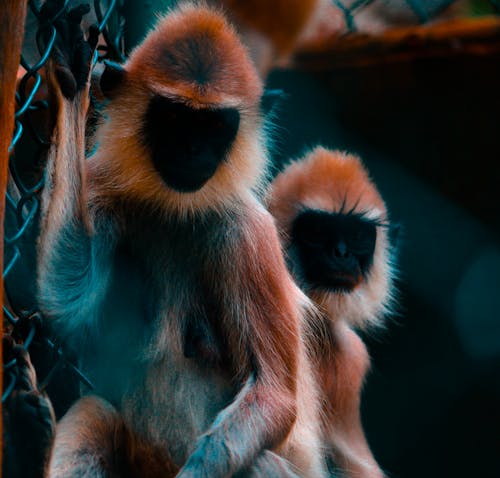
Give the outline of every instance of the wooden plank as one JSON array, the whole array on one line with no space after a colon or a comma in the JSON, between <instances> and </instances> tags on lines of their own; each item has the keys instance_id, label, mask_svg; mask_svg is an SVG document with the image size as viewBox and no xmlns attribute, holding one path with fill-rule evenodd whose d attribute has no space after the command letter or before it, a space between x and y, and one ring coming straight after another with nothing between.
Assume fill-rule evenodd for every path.
<instances>
[{"instance_id":1,"label":"wooden plank","mask_svg":"<svg viewBox=\"0 0 500 478\"><path fill-rule=\"evenodd\" d=\"M479 18L456 19L417 27L391 29L379 35L351 33L335 38L326 39L324 43L315 45L314 49L301 51L296 54L292 64L293 68L312 70L326 70L340 68L361 67L384 63L405 62L420 58L435 58L455 56L473 56L500 55L500 16L486 16Z\"/></svg>"},{"instance_id":2,"label":"wooden plank","mask_svg":"<svg viewBox=\"0 0 500 478\"><path fill-rule=\"evenodd\" d=\"M3 0L0 10L0 116L0 240L0 270L3 271L4 214L5 210L5 197L7 181L9 154L8 150L11 142L14 125L16 77L20 59L24 30L27 2L19 0ZM0 446L3 451L3 436L1 408L0 402ZM3 304L3 278L0 273L0 308ZM0 390L3 390L3 362L0 371ZM2 453L0 453L0 477L2 472ZM0 356L2 356L2 344L0 340Z\"/></svg>"}]
</instances>

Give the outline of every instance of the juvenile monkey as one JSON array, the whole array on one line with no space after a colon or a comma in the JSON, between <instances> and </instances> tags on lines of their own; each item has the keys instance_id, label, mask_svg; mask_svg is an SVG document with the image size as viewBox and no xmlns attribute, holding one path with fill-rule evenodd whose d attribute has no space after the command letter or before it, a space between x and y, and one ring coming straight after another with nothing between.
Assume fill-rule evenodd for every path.
<instances>
[{"instance_id":1,"label":"juvenile monkey","mask_svg":"<svg viewBox=\"0 0 500 478\"><path fill-rule=\"evenodd\" d=\"M91 49L84 40L79 25L84 9L74 10L57 18L58 39L48 73L58 108L56 129L49 155L39 251L39 298L41 307L67 341L76 344L83 367L99 396L82 397L59 423L48 476L176 476L183 478L246 476L297 477L287 461L274 452L292 457L299 476L324 477L322 457L316 445L315 391L301 334L303 312L310 303L287 273L273 219L256 197L266 160L259 108L262 86L241 42L222 16L208 8L185 5L164 17L123 66L109 63L101 79L101 89L109 98L104 122L97 131L98 152L84 159L85 115L87 111ZM62 1L48 2L47 9L60 8Z\"/></svg>"},{"instance_id":2,"label":"juvenile monkey","mask_svg":"<svg viewBox=\"0 0 500 478\"><path fill-rule=\"evenodd\" d=\"M380 327L384 315L389 309L393 287L392 253L388 237L389 220L384 202L360 160L354 156L318 147L301 160L291 164L274 181L269 192L269 209L276 220L288 258L290 270L306 293L328 316L330 334L314 335L311 346L317 353L316 370L323 400L323 426L324 440L334 461L348 477L379 478L384 476L372 455L362 429L360 413L360 397L363 381L369 366L369 358L365 344L352 328Z\"/></svg>"}]
</instances>

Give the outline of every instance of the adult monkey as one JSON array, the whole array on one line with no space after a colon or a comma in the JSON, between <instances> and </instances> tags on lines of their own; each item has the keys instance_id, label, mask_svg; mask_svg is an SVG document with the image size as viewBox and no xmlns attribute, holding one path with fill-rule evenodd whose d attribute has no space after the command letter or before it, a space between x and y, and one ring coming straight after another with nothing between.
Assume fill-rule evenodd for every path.
<instances>
[{"instance_id":1,"label":"adult monkey","mask_svg":"<svg viewBox=\"0 0 500 478\"><path fill-rule=\"evenodd\" d=\"M256 197L266 160L259 108L262 85L238 38L221 15L205 7L186 5L166 16L134 52L124 67L109 64L101 79L101 89L110 98L105 121L96 134L101 147L93 157L84 160L85 130L91 51L78 26L85 9L78 8L56 19L59 37L48 72L58 108L54 141L49 153L39 253L39 295L41 307L67 341L78 341L83 366L103 398L85 397L76 403L59 424L49 468L49 477L129 473L133 476L169 476L190 477L226 477L240 473L252 476L296 476L274 450L292 455L301 476L321 477L325 473L316 440L315 389L302 340L302 317L309 304L286 270L273 220ZM60 7L61 1L48 2L47 11Z\"/></svg>"}]
</instances>

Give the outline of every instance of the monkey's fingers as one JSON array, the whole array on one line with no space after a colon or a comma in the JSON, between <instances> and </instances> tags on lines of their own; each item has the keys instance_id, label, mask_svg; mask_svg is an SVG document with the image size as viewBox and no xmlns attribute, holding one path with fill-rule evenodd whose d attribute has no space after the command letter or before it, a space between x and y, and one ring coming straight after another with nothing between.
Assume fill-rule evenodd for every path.
<instances>
[{"instance_id":1,"label":"monkey's fingers","mask_svg":"<svg viewBox=\"0 0 500 478\"><path fill-rule=\"evenodd\" d=\"M13 354L13 350L15 346L15 342L13 338L8 334L4 334L2 339L3 343L3 363L6 364L10 362L14 357Z\"/></svg>"},{"instance_id":2,"label":"monkey's fingers","mask_svg":"<svg viewBox=\"0 0 500 478\"><path fill-rule=\"evenodd\" d=\"M47 25L52 24L55 28L57 33L51 56L53 63L54 75L63 95L68 99L73 99L77 93L86 87L90 75L93 47L85 39L81 24L83 16L90 12L89 4L81 4L68 11L62 9L60 0L49 0L42 9L41 15L45 23L41 25L42 33L46 37L51 33Z\"/></svg>"},{"instance_id":3,"label":"monkey's fingers","mask_svg":"<svg viewBox=\"0 0 500 478\"><path fill-rule=\"evenodd\" d=\"M97 47L99 39L100 31L98 26L94 24L89 27L89 31L87 41L92 51L94 51Z\"/></svg>"},{"instance_id":4,"label":"monkey's fingers","mask_svg":"<svg viewBox=\"0 0 500 478\"><path fill-rule=\"evenodd\" d=\"M31 430L35 433L38 438L42 438L49 439L53 436L55 428L55 418L52 404L47 396L37 391L21 392L15 398L16 404L11 406L12 412L24 422L29 422ZM29 438L33 439L36 437L32 436Z\"/></svg>"},{"instance_id":5,"label":"monkey's fingers","mask_svg":"<svg viewBox=\"0 0 500 478\"><path fill-rule=\"evenodd\" d=\"M83 16L89 13L90 11L90 6L91 5L82 3L72 9L68 11L68 20L73 23L80 25L82 20Z\"/></svg>"},{"instance_id":6,"label":"monkey's fingers","mask_svg":"<svg viewBox=\"0 0 500 478\"><path fill-rule=\"evenodd\" d=\"M16 376L16 381L15 390L20 391L30 391L37 390L36 373L30 359L28 351L21 345L16 344L12 338L8 336L4 336L3 340L4 348L4 353L3 355L4 363L8 363L15 359L16 361L13 370Z\"/></svg>"}]
</instances>

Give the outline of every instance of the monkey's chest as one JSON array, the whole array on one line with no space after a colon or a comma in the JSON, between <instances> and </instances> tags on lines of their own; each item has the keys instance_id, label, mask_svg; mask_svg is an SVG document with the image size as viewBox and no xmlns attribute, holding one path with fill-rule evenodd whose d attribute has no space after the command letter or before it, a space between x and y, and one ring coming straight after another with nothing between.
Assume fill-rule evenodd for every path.
<instances>
[{"instance_id":1,"label":"monkey's chest","mask_svg":"<svg viewBox=\"0 0 500 478\"><path fill-rule=\"evenodd\" d=\"M207 431L219 412L232 401L234 394L229 382L213 371L204 370L194 361L169 350L166 356L156 362L149 363L141 380L128 390L123 398L122 405L123 413L128 426L144 440L149 441L155 446L166 449L176 464L181 465L193 450L197 439L201 434Z\"/></svg>"},{"instance_id":2,"label":"monkey's chest","mask_svg":"<svg viewBox=\"0 0 500 478\"><path fill-rule=\"evenodd\" d=\"M199 358L203 348L213 348L216 355L217 348L209 316L214 306L200 287L194 266L188 274L174 260L160 259L145 273L144 265L127 256L117 259L112 282L104 305L101 330L101 338L87 363L98 393L120 408L131 430L139 435L141 439L168 450L175 462L181 465L192 450L197 437L208 429L219 411L229 404L235 394L229 377L221 367Z\"/></svg>"}]
</instances>

